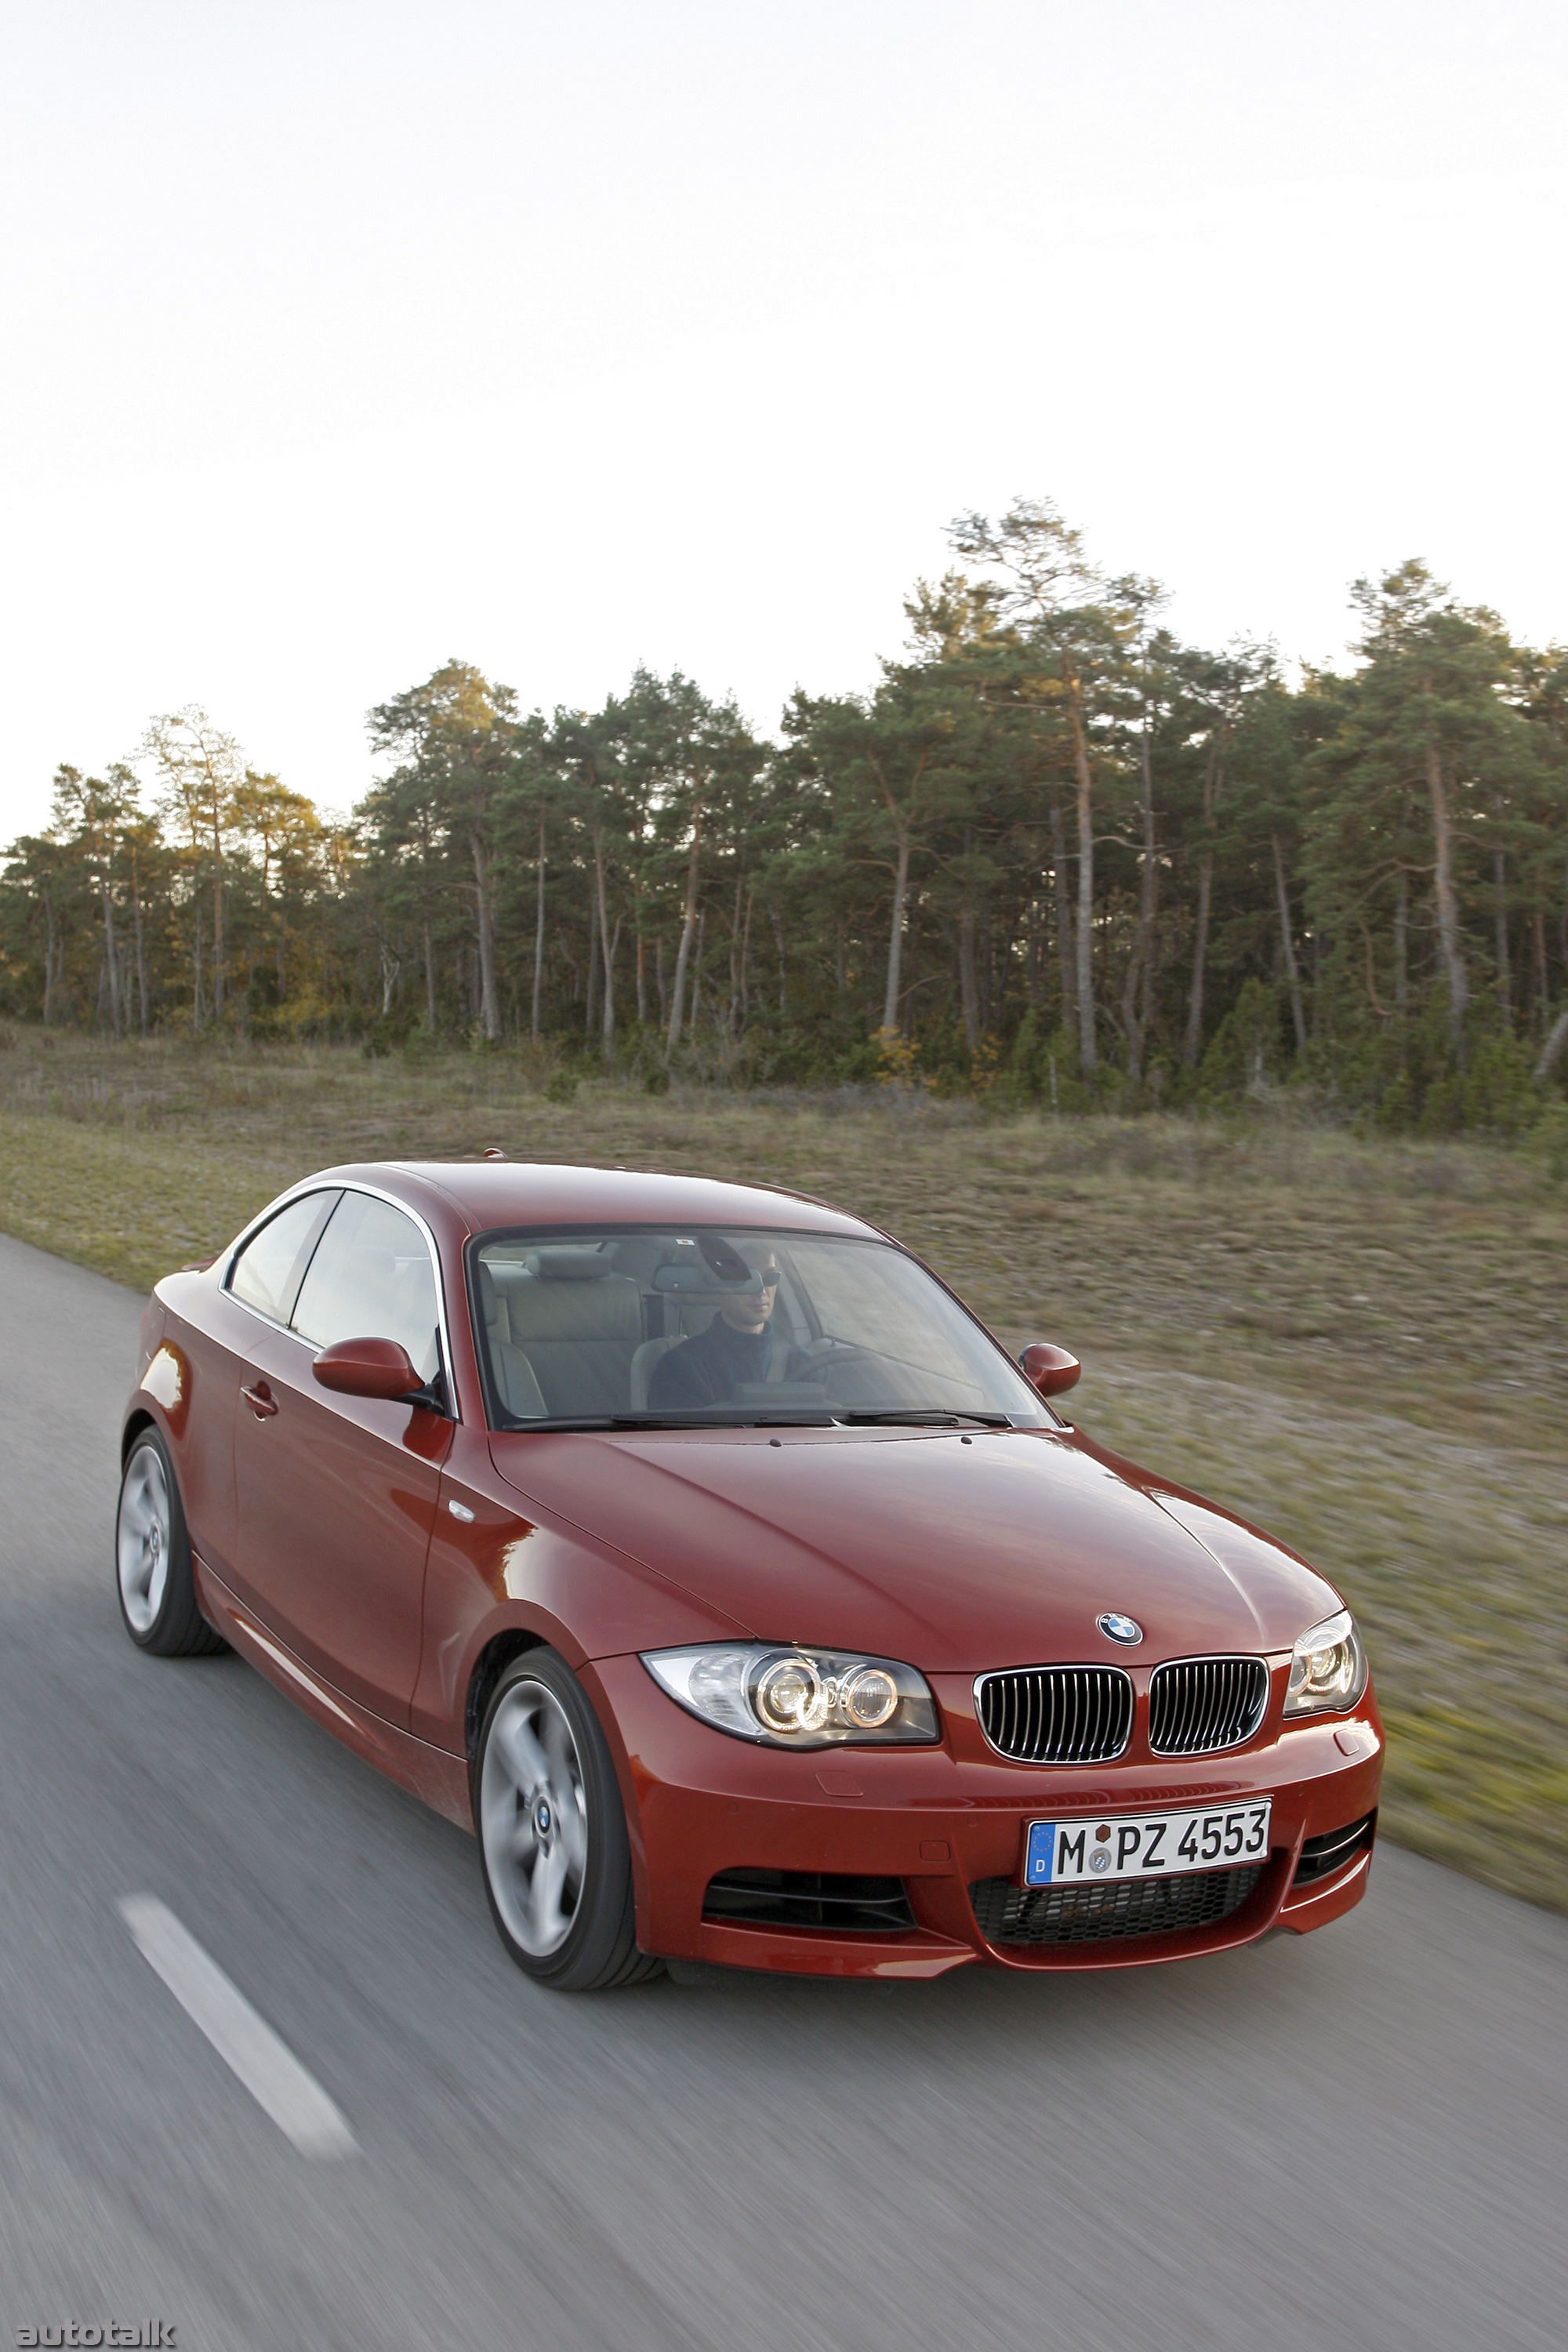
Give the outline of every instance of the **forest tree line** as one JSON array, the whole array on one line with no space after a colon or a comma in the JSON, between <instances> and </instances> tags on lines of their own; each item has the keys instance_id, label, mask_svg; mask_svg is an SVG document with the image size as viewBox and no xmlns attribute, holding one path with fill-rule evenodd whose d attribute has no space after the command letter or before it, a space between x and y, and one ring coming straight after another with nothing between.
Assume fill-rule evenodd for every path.
<instances>
[{"instance_id":1,"label":"forest tree line","mask_svg":"<svg viewBox=\"0 0 1568 2352\"><path fill-rule=\"evenodd\" d=\"M1518 645L1493 612L1459 604L1417 561L1352 589L1357 632L1351 665L1287 681L1272 646L1237 642L1216 654L1177 640L1152 581L1104 576L1052 506L1019 500L998 520L971 515L953 526L954 568L908 601L909 646L863 696L793 696L772 741L685 676L638 673L597 711L524 709L514 692L456 659L368 714L380 779L347 817L330 815L247 756L200 709L154 719L133 756L99 777L59 767L48 827L11 845L0 887L0 999L14 1016L112 1034L361 1038L369 1051L522 1047L545 1066L582 1064L743 1084L884 1080L1081 1108L1218 1101L1297 1081L1391 1127L1525 1126L1568 1073L1568 651Z\"/></svg>"}]
</instances>

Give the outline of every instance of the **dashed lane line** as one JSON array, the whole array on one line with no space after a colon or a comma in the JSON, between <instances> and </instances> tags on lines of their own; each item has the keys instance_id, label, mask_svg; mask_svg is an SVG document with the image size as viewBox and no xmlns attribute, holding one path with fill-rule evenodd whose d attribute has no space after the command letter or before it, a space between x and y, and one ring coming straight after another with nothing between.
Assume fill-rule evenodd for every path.
<instances>
[{"instance_id":1,"label":"dashed lane line","mask_svg":"<svg viewBox=\"0 0 1568 2352\"><path fill-rule=\"evenodd\" d=\"M123 1896L116 1906L144 1958L247 2091L301 2154L315 2159L335 2159L356 2154L356 2143L341 2110L181 1922L162 1902L149 1895Z\"/></svg>"}]
</instances>

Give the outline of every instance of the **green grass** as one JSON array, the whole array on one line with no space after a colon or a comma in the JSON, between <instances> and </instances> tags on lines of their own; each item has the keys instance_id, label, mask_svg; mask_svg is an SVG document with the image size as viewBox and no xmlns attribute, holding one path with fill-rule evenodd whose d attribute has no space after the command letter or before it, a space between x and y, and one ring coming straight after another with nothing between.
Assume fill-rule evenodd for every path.
<instances>
[{"instance_id":1,"label":"green grass","mask_svg":"<svg viewBox=\"0 0 1568 2352\"><path fill-rule=\"evenodd\" d=\"M595 1160L782 1181L826 1195L895 1230L947 1275L1011 1344L1047 1336L1075 1348L1086 1363L1074 1410L1093 1433L1269 1525L1340 1583L1366 1625L1391 1739L1384 1821L1397 1838L1529 1899L1568 1908L1568 1190L1541 1165L1483 1145L1370 1142L1270 1117L1224 1129L1171 1121L989 1121L968 1107L910 1098L647 1094L595 1082L567 1105L546 1101L517 1057L479 1055L414 1066L332 1049L203 1051L161 1042L122 1047L0 1028L0 1224L14 1234L137 1286L220 1245L255 1209L299 1175L344 1158L472 1154L495 1142L518 1158Z\"/></svg>"}]
</instances>

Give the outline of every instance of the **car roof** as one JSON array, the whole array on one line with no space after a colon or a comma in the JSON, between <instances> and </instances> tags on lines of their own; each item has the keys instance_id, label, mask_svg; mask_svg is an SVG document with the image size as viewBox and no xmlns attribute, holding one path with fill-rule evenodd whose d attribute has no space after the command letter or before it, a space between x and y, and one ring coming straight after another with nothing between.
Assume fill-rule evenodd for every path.
<instances>
[{"instance_id":1,"label":"car roof","mask_svg":"<svg viewBox=\"0 0 1568 2352\"><path fill-rule=\"evenodd\" d=\"M520 1160L390 1161L345 1165L322 1171L313 1182L331 1179L383 1185L415 1202L419 1192L434 1192L457 1206L475 1231L512 1225L559 1226L626 1223L760 1226L868 1237L879 1234L868 1223L804 1194L763 1184L747 1185L709 1177Z\"/></svg>"}]
</instances>

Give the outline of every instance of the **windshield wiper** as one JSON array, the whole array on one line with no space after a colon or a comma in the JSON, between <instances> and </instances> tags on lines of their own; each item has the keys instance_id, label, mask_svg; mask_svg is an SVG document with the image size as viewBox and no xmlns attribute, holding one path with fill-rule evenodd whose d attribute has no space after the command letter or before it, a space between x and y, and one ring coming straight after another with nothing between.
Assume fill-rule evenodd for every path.
<instances>
[{"instance_id":1,"label":"windshield wiper","mask_svg":"<svg viewBox=\"0 0 1568 2352\"><path fill-rule=\"evenodd\" d=\"M503 1433L552 1433L609 1430L616 1425L612 1415L593 1416L561 1416L517 1417L506 1423Z\"/></svg>"},{"instance_id":2,"label":"windshield wiper","mask_svg":"<svg viewBox=\"0 0 1568 2352\"><path fill-rule=\"evenodd\" d=\"M832 1427L835 1416L826 1410L784 1409L771 1412L756 1408L728 1412L698 1408L689 1412L615 1413L592 1416L544 1416L530 1419L518 1418L510 1423L507 1433L594 1432L605 1431L752 1427Z\"/></svg>"},{"instance_id":3,"label":"windshield wiper","mask_svg":"<svg viewBox=\"0 0 1568 2352\"><path fill-rule=\"evenodd\" d=\"M616 1428L641 1429L720 1427L832 1427L835 1418L827 1409L781 1408L772 1412L758 1408L733 1410L698 1408L687 1412L674 1411L614 1415L609 1424Z\"/></svg>"},{"instance_id":4,"label":"windshield wiper","mask_svg":"<svg viewBox=\"0 0 1568 2352\"><path fill-rule=\"evenodd\" d=\"M1013 1424L1009 1414L942 1408L890 1408L870 1411L836 1410L834 1418L841 1423L851 1425L875 1425L954 1426L966 1422L990 1428L1010 1428Z\"/></svg>"}]
</instances>

